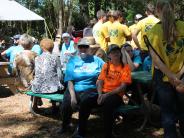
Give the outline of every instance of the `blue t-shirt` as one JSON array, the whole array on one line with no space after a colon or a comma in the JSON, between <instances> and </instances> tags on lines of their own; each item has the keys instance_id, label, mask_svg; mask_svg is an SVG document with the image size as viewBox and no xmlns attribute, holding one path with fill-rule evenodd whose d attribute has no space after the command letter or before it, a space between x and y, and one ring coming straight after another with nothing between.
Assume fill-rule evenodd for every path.
<instances>
[{"instance_id":1,"label":"blue t-shirt","mask_svg":"<svg viewBox=\"0 0 184 138\"><path fill-rule=\"evenodd\" d=\"M84 92L92 89L96 89L96 83L98 76L101 71L102 67L104 63L104 61L98 57L94 56L89 56L84 59L82 59L78 56L73 56L75 57L71 57L67 65L66 70L65 78L65 82L70 81L74 81L74 88L75 92Z\"/></svg>"},{"instance_id":2,"label":"blue t-shirt","mask_svg":"<svg viewBox=\"0 0 184 138\"><path fill-rule=\"evenodd\" d=\"M147 56L144 60L143 65L143 70L146 71L151 71L152 63L152 61L151 56Z\"/></svg>"},{"instance_id":3,"label":"blue t-shirt","mask_svg":"<svg viewBox=\"0 0 184 138\"><path fill-rule=\"evenodd\" d=\"M40 46L41 45L36 44L32 47L31 51L35 52L36 53L38 54L36 55L41 55L43 51L42 50Z\"/></svg>"},{"instance_id":4,"label":"blue t-shirt","mask_svg":"<svg viewBox=\"0 0 184 138\"><path fill-rule=\"evenodd\" d=\"M138 50L133 50L133 55L132 59L133 63L139 64L139 67L134 71L141 70L142 69L141 64L142 66L142 59L141 61L140 51Z\"/></svg>"},{"instance_id":5,"label":"blue t-shirt","mask_svg":"<svg viewBox=\"0 0 184 138\"><path fill-rule=\"evenodd\" d=\"M64 42L62 45L61 54L63 55L67 52L73 53L77 50L74 48L74 41L70 40L70 42L67 46Z\"/></svg>"},{"instance_id":6,"label":"blue t-shirt","mask_svg":"<svg viewBox=\"0 0 184 138\"><path fill-rule=\"evenodd\" d=\"M72 54L76 52L76 49L74 47L74 41L70 40L70 42L67 46L65 43L63 43L61 53L60 59L62 67L62 69L65 73L66 67L66 65L68 61L70 58L71 57L74 55ZM70 55L71 54L73 55Z\"/></svg>"},{"instance_id":7,"label":"blue t-shirt","mask_svg":"<svg viewBox=\"0 0 184 138\"><path fill-rule=\"evenodd\" d=\"M9 65L9 69L8 67L10 74L12 71L13 64L12 64L16 55L17 54L23 51L25 49L20 45L16 46L12 46L6 50L6 56L10 59L8 60L12 63Z\"/></svg>"}]
</instances>

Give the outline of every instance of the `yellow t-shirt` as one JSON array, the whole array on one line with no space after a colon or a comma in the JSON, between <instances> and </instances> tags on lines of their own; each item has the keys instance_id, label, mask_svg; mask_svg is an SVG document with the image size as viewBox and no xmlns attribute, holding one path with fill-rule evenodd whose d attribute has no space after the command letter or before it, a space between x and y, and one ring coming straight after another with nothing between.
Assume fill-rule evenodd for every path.
<instances>
[{"instance_id":1,"label":"yellow t-shirt","mask_svg":"<svg viewBox=\"0 0 184 138\"><path fill-rule=\"evenodd\" d=\"M124 43L125 45L126 40L126 36L130 36L131 34L127 26L122 24L117 21L115 21L111 26L109 29L110 42L109 45L112 44L117 44L120 48Z\"/></svg>"},{"instance_id":2,"label":"yellow t-shirt","mask_svg":"<svg viewBox=\"0 0 184 138\"><path fill-rule=\"evenodd\" d=\"M103 24L103 28L102 32L103 32L105 36L109 36L109 32L108 34L110 27L111 29L111 27L113 23L110 21L108 21Z\"/></svg>"},{"instance_id":3,"label":"yellow t-shirt","mask_svg":"<svg viewBox=\"0 0 184 138\"><path fill-rule=\"evenodd\" d=\"M100 46L105 52L107 49L107 47L108 45L105 39L107 37L108 33L107 29L103 24L103 22L99 21L94 25L93 30L93 36L95 39L96 43L100 45Z\"/></svg>"},{"instance_id":4,"label":"yellow t-shirt","mask_svg":"<svg viewBox=\"0 0 184 138\"><path fill-rule=\"evenodd\" d=\"M148 51L148 50L144 42L143 36L146 35L147 31L149 31L155 24L159 22L159 18L158 20L155 16L152 15L149 15L149 16L141 20L137 23L137 29L140 30L141 34L141 39L140 44L141 50L145 50Z\"/></svg>"},{"instance_id":5,"label":"yellow t-shirt","mask_svg":"<svg viewBox=\"0 0 184 138\"><path fill-rule=\"evenodd\" d=\"M98 21L93 27L92 34L93 32L93 36L97 44L98 42L98 44L101 42L99 42L101 38L100 39L101 35L100 29L102 28L103 22L102 21Z\"/></svg>"},{"instance_id":6,"label":"yellow t-shirt","mask_svg":"<svg viewBox=\"0 0 184 138\"><path fill-rule=\"evenodd\" d=\"M182 21L177 21L176 24L177 29L178 33L178 36L176 41L173 46L171 46L167 45L167 44L163 37L163 31L161 25L161 23L156 24L148 33L148 37L153 47L159 55L169 69L174 73L178 73L181 69L184 63L184 22ZM164 81L168 81L168 79L165 75L163 79Z\"/></svg>"},{"instance_id":7,"label":"yellow t-shirt","mask_svg":"<svg viewBox=\"0 0 184 138\"><path fill-rule=\"evenodd\" d=\"M136 28L137 30L137 24L134 24L130 26L129 29L132 34ZM133 38L130 43L133 48L133 49L137 49L137 47L133 40ZM139 32L137 37L140 44L141 40L141 32Z\"/></svg>"}]
</instances>

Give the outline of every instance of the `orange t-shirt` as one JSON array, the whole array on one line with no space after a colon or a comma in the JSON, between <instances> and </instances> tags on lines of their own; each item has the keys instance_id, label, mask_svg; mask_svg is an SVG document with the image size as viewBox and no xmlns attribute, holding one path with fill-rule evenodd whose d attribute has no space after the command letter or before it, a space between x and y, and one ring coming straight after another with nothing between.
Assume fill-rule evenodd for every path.
<instances>
[{"instance_id":1,"label":"orange t-shirt","mask_svg":"<svg viewBox=\"0 0 184 138\"><path fill-rule=\"evenodd\" d=\"M110 92L115 89L119 87L122 83L125 83L130 84L132 82L131 77L131 70L128 64L124 66L120 65L117 66L113 65L110 61L109 63L105 63L103 66L102 70L98 78L98 80L103 80L104 82L103 88L102 91L105 92ZM107 72L107 67L108 69L108 75Z\"/></svg>"}]
</instances>

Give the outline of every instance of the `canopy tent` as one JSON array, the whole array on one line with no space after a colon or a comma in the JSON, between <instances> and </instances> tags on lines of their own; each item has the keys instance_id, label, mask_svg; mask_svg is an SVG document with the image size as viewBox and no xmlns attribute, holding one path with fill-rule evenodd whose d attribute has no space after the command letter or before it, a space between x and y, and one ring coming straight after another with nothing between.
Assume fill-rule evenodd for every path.
<instances>
[{"instance_id":1,"label":"canopy tent","mask_svg":"<svg viewBox=\"0 0 184 138\"><path fill-rule=\"evenodd\" d=\"M0 0L0 21L27 21L40 20L44 20L44 18L38 15L30 10L26 8L20 4L13 0Z\"/></svg>"},{"instance_id":2,"label":"canopy tent","mask_svg":"<svg viewBox=\"0 0 184 138\"><path fill-rule=\"evenodd\" d=\"M47 31L48 29L49 33L50 33L49 29L48 28L46 22L44 18L38 15L32 11L26 8L17 2L13 0L0 0L0 21L44 21L46 36L48 36ZM52 39L51 33L50 35Z\"/></svg>"}]
</instances>

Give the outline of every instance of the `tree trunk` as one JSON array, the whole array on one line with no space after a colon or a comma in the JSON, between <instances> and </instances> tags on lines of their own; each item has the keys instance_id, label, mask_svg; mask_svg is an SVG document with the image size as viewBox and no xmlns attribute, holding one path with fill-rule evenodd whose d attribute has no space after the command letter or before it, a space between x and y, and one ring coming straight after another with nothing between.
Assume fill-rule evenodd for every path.
<instances>
[{"instance_id":1,"label":"tree trunk","mask_svg":"<svg viewBox=\"0 0 184 138\"><path fill-rule=\"evenodd\" d=\"M101 9L101 0L95 0L95 6L94 15L96 15L97 11Z\"/></svg>"},{"instance_id":2,"label":"tree trunk","mask_svg":"<svg viewBox=\"0 0 184 138\"><path fill-rule=\"evenodd\" d=\"M79 4L80 8L80 14L83 18L84 16L84 20L86 24L88 21L89 14L88 5L88 0L79 0L80 6Z\"/></svg>"},{"instance_id":3,"label":"tree trunk","mask_svg":"<svg viewBox=\"0 0 184 138\"><path fill-rule=\"evenodd\" d=\"M68 11L69 15L68 22L68 26L71 26L72 24L72 18L73 4L73 0L70 0L68 6L69 4L68 8L69 6Z\"/></svg>"},{"instance_id":4,"label":"tree trunk","mask_svg":"<svg viewBox=\"0 0 184 138\"><path fill-rule=\"evenodd\" d=\"M64 7L63 2L64 4L63 0L58 0L58 4L60 5L58 11L59 9L58 16L59 21L58 24L59 22L58 27L57 34L62 34L63 30L63 21L64 17L63 19L64 15L63 12L64 14Z\"/></svg>"}]
</instances>

